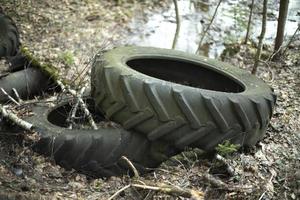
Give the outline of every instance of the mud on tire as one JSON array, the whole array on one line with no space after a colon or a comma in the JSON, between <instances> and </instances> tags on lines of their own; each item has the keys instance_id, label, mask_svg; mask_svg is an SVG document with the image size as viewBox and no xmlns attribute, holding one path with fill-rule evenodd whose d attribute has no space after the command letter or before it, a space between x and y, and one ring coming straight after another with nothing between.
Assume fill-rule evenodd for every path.
<instances>
[{"instance_id":1,"label":"mud on tire","mask_svg":"<svg viewBox=\"0 0 300 200\"><path fill-rule=\"evenodd\" d=\"M229 140L234 143L249 146L253 145L263 137L271 117L276 98L270 87L261 80L251 75L247 72L218 61L177 51L156 48L140 47L123 47L111 50L95 58L92 71L92 96L95 100L96 105L104 111L107 117L123 125L125 129L141 132L151 141L166 141L178 148L182 149L187 146L201 148L205 150L213 150L217 144L221 143L225 140Z\"/></svg>"}]
</instances>

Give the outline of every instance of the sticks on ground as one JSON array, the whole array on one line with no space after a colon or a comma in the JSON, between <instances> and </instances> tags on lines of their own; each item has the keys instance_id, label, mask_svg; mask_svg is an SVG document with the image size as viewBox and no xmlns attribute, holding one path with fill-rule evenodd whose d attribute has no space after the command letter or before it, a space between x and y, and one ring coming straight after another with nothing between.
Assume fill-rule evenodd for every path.
<instances>
[{"instance_id":1,"label":"sticks on ground","mask_svg":"<svg viewBox=\"0 0 300 200\"><path fill-rule=\"evenodd\" d=\"M58 80L57 83L57 84L61 87L62 91L66 91L68 92L76 98L79 102L79 104L87 117L90 124L94 130L98 130L98 128L92 117L92 116L83 100L82 100L81 96L80 98L76 91L70 88L68 87L70 86L65 86L62 82Z\"/></svg>"},{"instance_id":2,"label":"sticks on ground","mask_svg":"<svg viewBox=\"0 0 300 200\"><path fill-rule=\"evenodd\" d=\"M0 88L1 92L6 96L7 96L8 99L14 103L19 106L20 105L19 102L18 102L12 97L2 88Z\"/></svg>"},{"instance_id":3,"label":"sticks on ground","mask_svg":"<svg viewBox=\"0 0 300 200\"><path fill-rule=\"evenodd\" d=\"M4 106L0 104L0 112L2 115L4 117L9 119L16 124L26 130L31 131L33 130L33 126L32 124L25 121L19 118L18 116L11 112L7 111L7 110Z\"/></svg>"},{"instance_id":4,"label":"sticks on ground","mask_svg":"<svg viewBox=\"0 0 300 200\"><path fill-rule=\"evenodd\" d=\"M72 129L74 121L78 108L79 104L79 100L77 99L76 98L76 102L73 108L72 109L71 115L68 116L67 122L69 122L70 123L68 128L71 129ZM82 96L86 88L86 86L82 87L78 95L79 98L82 98Z\"/></svg>"},{"instance_id":5,"label":"sticks on ground","mask_svg":"<svg viewBox=\"0 0 300 200\"><path fill-rule=\"evenodd\" d=\"M128 185L127 185L119 190L110 197L109 200L111 200L115 198L123 191L131 187L134 188L136 188L144 190L149 190L159 192L170 195L180 197L191 198L197 200L202 200L204 196L204 193L202 192L191 189L185 189L177 187L171 185L161 184L155 184L157 185L151 184L145 184L133 183Z\"/></svg>"},{"instance_id":6,"label":"sticks on ground","mask_svg":"<svg viewBox=\"0 0 300 200\"><path fill-rule=\"evenodd\" d=\"M217 160L223 163L226 167L227 172L231 175L229 176L234 176L235 174L235 170L233 168L224 157L218 154L215 155L216 160Z\"/></svg>"},{"instance_id":7,"label":"sticks on ground","mask_svg":"<svg viewBox=\"0 0 300 200\"><path fill-rule=\"evenodd\" d=\"M137 170L133 164L127 157L124 156L120 157L124 160L125 160L132 170L134 174L135 179L136 178L139 178L140 177L139 174L138 170Z\"/></svg>"}]
</instances>

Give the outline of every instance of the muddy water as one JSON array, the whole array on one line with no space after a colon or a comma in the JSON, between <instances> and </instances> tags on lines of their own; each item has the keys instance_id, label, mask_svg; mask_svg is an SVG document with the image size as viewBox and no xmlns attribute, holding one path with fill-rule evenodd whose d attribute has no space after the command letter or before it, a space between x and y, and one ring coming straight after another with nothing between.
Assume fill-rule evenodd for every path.
<instances>
[{"instance_id":1,"label":"muddy water","mask_svg":"<svg viewBox=\"0 0 300 200\"><path fill-rule=\"evenodd\" d=\"M201 54L217 59L225 48L224 44L239 42L243 40L245 36L249 12L249 8L248 4L252 1L238 0L223 0L219 8L217 15L211 27L202 44L201 50ZM143 13L137 14L131 24L131 34L128 40L128 44L147 46L152 46L166 48L171 48L176 28L176 23L174 6L171 0L169 6L156 12L147 14ZM218 0L213 1L203 0L178 0L178 4L181 21L181 27L177 44L176 49L188 52L193 54L197 49L201 34L209 22L215 10ZM279 0L270 0L268 7L268 15L267 28L265 38L265 43L272 44L276 35L277 18L278 14ZM300 0L290 0L288 20L286 24L286 37L291 36L295 31L300 20ZM254 9L250 38L256 41L261 29L261 15L262 5L256 5Z\"/></svg>"}]
</instances>

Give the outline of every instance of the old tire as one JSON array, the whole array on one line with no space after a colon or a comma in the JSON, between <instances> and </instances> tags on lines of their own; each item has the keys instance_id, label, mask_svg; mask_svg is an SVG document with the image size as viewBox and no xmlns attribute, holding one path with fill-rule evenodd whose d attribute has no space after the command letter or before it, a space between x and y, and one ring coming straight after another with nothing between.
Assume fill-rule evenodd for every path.
<instances>
[{"instance_id":1,"label":"old tire","mask_svg":"<svg viewBox=\"0 0 300 200\"><path fill-rule=\"evenodd\" d=\"M2 88L11 96L15 98L15 93L13 92L13 88L17 91L20 98L24 100L25 99L29 99L44 92L49 92L49 88L54 85L52 80L38 69L34 68L28 68L23 70L7 74L7 75L0 78L0 88ZM1 92L0 95L0 103L5 103L9 101L9 97Z\"/></svg>"},{"instance_id":2,"label":"old tire","mask_svg":"<svg viewBox=\"0 0 300 200\"><path fill-rule=\"evenodd\" d=\"M146 47L123 47L114 49L96 57L93 64L92 79L92 95L97 106L102 109L109 118L122 124L125 129L138 131L146 134L147 138L152 141L160 140L165 141L181 149L187 146L200 148L206 150L214 150L216 145L226 140L242 145L249 146L253 145L263 137L271 117L276 98L270 87L261 80L247 72L224 63L203 57L188 54L178 51Z\"/></svg>"},{"instance_id":3,"label":"old tire","mask_svg":"<svg viewBox=\"0 0 300 200\"><path fill-rule=\"evenodd\" d=\"M121 128L103 127L97 130L83 129L70 129L66 128L66 117L71 109L74 100L70 99L67 101L65 100L57 106L53 108L44 103L36 105L32 108L34 115L25 119L35 125L35 129L40 133L40 140L34 145L34 149L38 152L47 156L53 157L56 163L69 170L74 169L81 173L85 174L92 177L107 177L125 174L132 174L132 168L120 157L126 156L142 174L150 170L146 169L156 167L163 161L176 154L173 147L167 147L170 145L158 143L151 143L145 136L138 134L129 132ZM155 147L161 145L166 149L159 149ZM92 108L92 102L89 98L89 107ZM102 120L103 115L97 115L99 120Z\"/></svg>"},{"instance_id":4,"label":"old tire","mask_svg":"<svg viewBox=\"0 0 300 200\"><path fill-rule=\"evenodd\" d=\"M16 26L12 19L8 16L6 16L0 9L0 58L3 57L10 57L16 55L18 49L20 45L19 36L19 34Z\"/></svg>"}]
</instances>

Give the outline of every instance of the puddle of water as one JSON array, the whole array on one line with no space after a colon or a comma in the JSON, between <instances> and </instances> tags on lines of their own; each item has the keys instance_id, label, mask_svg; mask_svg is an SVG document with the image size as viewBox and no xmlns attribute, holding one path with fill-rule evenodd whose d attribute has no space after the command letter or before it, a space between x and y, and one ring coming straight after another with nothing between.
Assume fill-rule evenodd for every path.
<instances>
[{"instance_id":1,"label":"puddle of water","mask_svg":"<svg viewBox=\"0 0 300 200\"><path fill-rule=\"evenodd\" d=\"M249 12L248 1L242 0L226 0L221 3L216 17L211 27L202 44L200 53L211 58L218 58L225 48L223 43L235 43L244 39L245 35ZM171 1L168 9L162 9L158 12L150 14L147 21L145 23L145 16L140 16L135 18L130 25L132 32L126 42L131 45L150 46L165 48L171 48L176 28L176 22L174 6ZM192 53L196 52L201 35L201 33L206 27L209 22L217 4L218 0L213 1L185 0L178 0L178 4L181 21L181 26L178 41L175 49L181 50L187 52ZM290 0L288 19L286 23L286 36L291 36L297 28L300 18L299 14L300 6L300 0ZM264 43L268 44L272 44L276 35L278 8L275 10L278 4L278 0L274 0L268 3L270 6L268 12L274 13L276 17L271 17L274 19L268 19L266 33ZM261 15L257 16L257 9L253 17L250 37L256 40L260 33L261 25Z\"/></svg>"}]
</instances>

